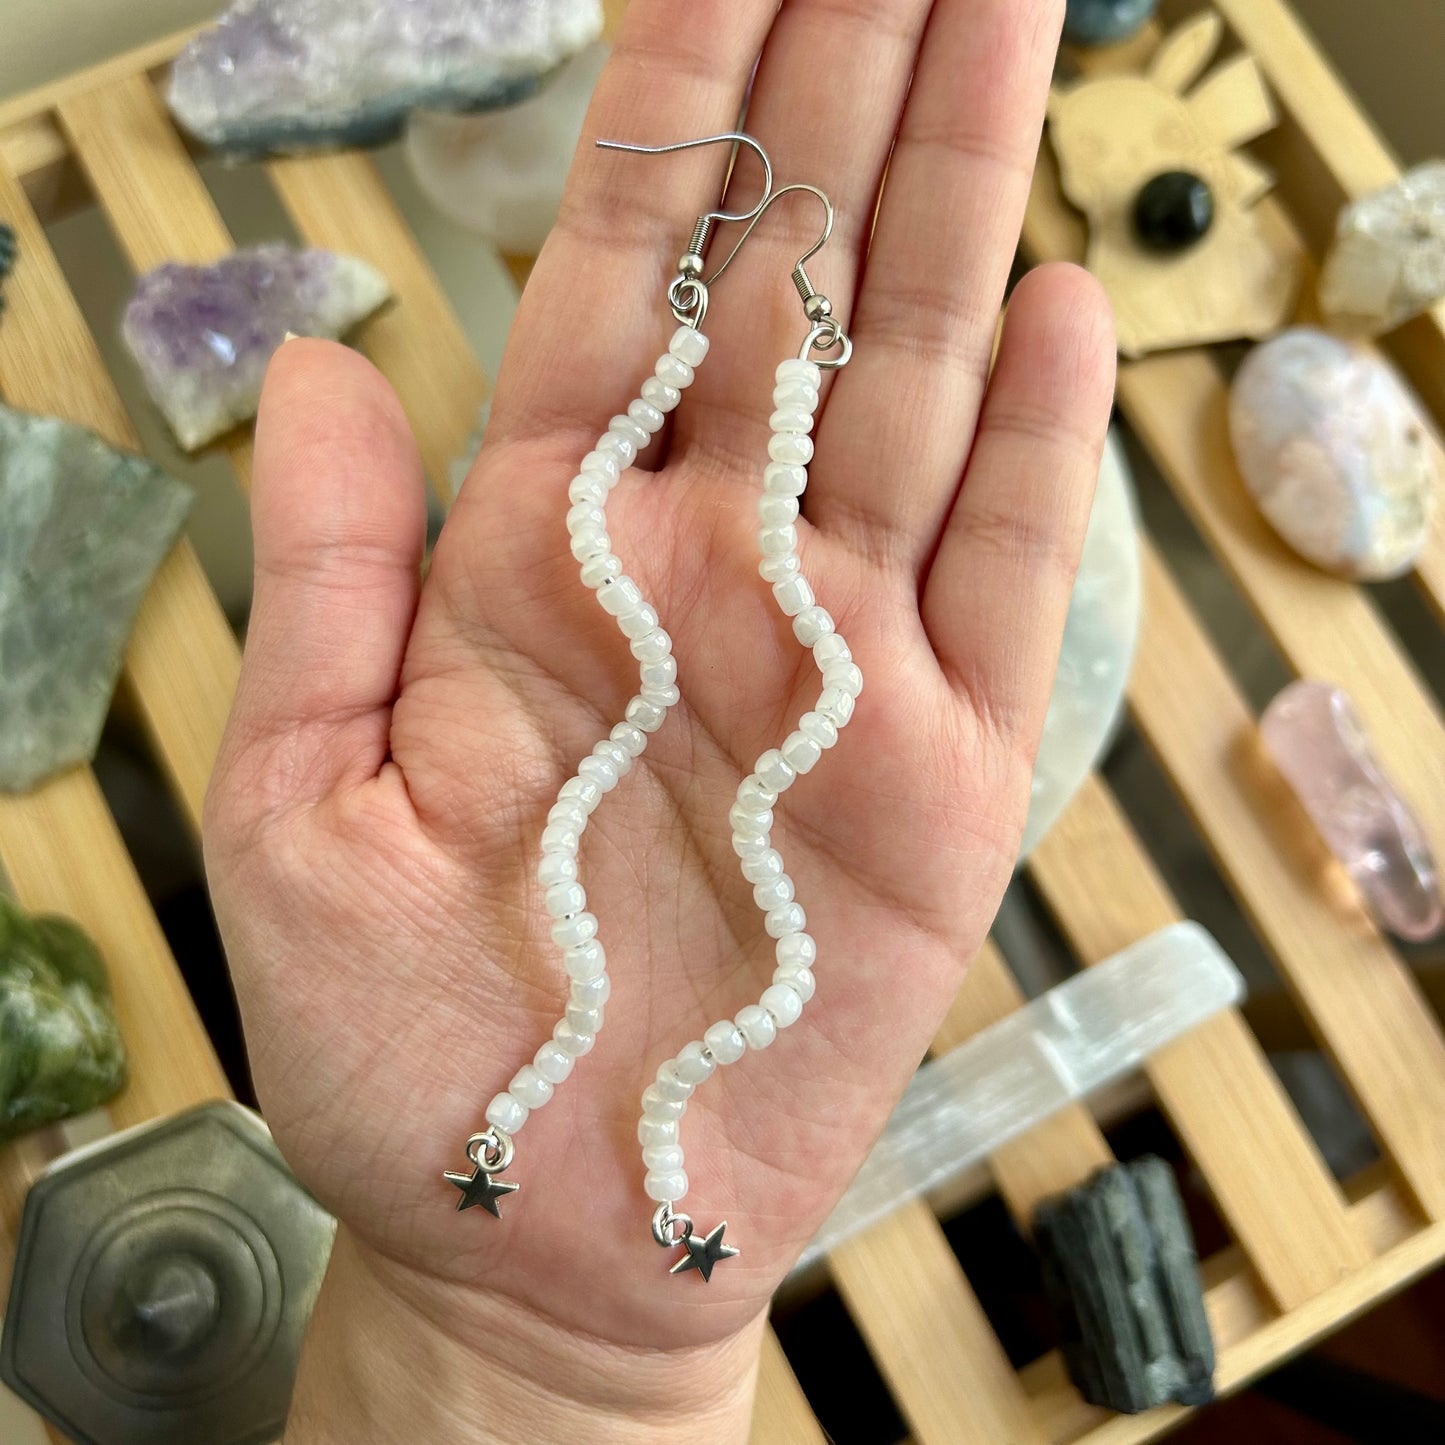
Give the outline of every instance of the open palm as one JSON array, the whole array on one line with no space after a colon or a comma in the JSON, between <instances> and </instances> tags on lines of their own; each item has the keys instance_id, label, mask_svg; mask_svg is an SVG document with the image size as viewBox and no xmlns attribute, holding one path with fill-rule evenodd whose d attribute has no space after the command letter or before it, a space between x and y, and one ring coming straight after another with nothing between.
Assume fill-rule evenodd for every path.
<instances>
[{"instance_id":1,"label":"open palm","mask_svg":"<svg viewBox=\"0 0 1445 1445\"><path fill-rule=\"evenodd\" d=\"M325 342L293 342L273 362L258 427L254 506L258 582L245 671L208 811L207 854L263 1107L288 1160L361 1243L390 1266L522 1303L559 1325L625 1346L702 1344L737 1331L755 1315L850 1179L916 1064L990 922L1011 866L1112 388L1107 311L1090 279L1068 267L1036 271L1017 288L991 382L992 335L1024 204L1062 5L1041 0L898 0L877 8L817 0L731 0L689 5L683 26L663 0L636 0L591 110L560 223L538 263L511 336L484 450L418 583L424 517L420 466L398 403L366 361ZM774 953L731 849L728 813L738 781L816 699L818 676L756 570L756 514L775 362L796 353L806 328L786 274L818 228L806 197L773 209L711 298L711 352L671 422L609 498L612 543L673 636L683 700L588 824L580 864L613 979L605 1031L519 1138L503 1220L456 1211L441 1170L465 1168L461 1148L488 1102L547 1037L567 998L535 877L541 828L559 784L620 716L638 675L626 641L578 579L562 520L577 462L650 371L674 326L662 296L692 216L717 201L721 149L647 160L594 151L594 136L667 143L731 127L761 48L746 125L771 151L780 181L810 180L830 191L840 216L831 244L810 267L854 338L855 358L825 390L800 530L803 568L850 643L867 683L843 739L780 802L775 835L818 943L817 995L798 1025L701 1086L682 1125L692 1184L684 1208L743 1249L704 1289L652 1243L636 1130L640 1094L662 1060L768 986ZM749 204L757 178L742 166L734 183Z\"/></svg>"}]
</instances>

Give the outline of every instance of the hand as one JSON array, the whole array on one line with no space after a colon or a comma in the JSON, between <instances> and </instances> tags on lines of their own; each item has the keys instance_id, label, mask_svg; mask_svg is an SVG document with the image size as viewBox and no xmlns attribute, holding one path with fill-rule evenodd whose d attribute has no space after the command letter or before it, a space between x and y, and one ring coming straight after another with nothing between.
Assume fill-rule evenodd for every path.
<instances>
[{"instance_id":1,"label":"hand","mask_svg":"<svg viewBox=\"0 0 1445 1445\"><path fill-rule=\"evenodd\" d=\"M1112 396L1113 344L1106 305L1091 278L1068 266L1037 269L1016 288L991 381L990 348L1024 206L1063 6L1060 0L902 0L885 5L728 0L677 7L635 0L589 115L561 217L525 292L499 380L486 444L419 583L424 517L421 468L399 403L362 357L319 341L288 343L273 361L258 422L253 507L257 583L244 672L207 812L207 860L243 1010L257 1090L279 1144L302 1179L343 1222L351 1281L330 1284L314 1329L346 1329L345 1298L404 1301L388 1350L433 1328L441 1345L566 1396L571 1345L611 1361L604 1384L578 1366L575 1405L638 1418L705 1408L644 1362L667 1350L717 1362L715 1439L745 1427L750 1344L771 1293L847 1184L911 1074L989 925L1016 854L1036 747ZM640 1094L662 1060L768 986L774 953L730 847L728 813L738 781L815 700L819 678L757 573L755 522L774 364L797 351L806 329L787 272L818 229L814 203L794 196L771 211L711 297L710 354L663 435L610 497L609 534L674 639L684 700L589 823L581 872L615 987L599 1043L520 1133L503 1220L456 1211L441 1171L456 1168L488 1101L548 1036L566 996L535 878L540 830L560 784L620 716L637 678L626 641L578 579L562 521L576 464L646 376L674 327L663 294L693 216L715 203L724 147L646 158L596 151L594 137L665 143L729 129L762 48L746 125L771 150L779 183L808 179L830 192L839 215L831 243L809 266L857 348L824 397L801 527L804 570L850 642L867 684L841 742L784 797L775 834L818 944L817 993L798 1025L699 1088L682 1127L692 1187L682 1207L742 1248L710 1281L673 1277L651 1236L636 1130ZM300 1398L323 1399L314 1344ZM757 172L741 165L734 195L751 205Z\"/></svg>"}]
</instances>

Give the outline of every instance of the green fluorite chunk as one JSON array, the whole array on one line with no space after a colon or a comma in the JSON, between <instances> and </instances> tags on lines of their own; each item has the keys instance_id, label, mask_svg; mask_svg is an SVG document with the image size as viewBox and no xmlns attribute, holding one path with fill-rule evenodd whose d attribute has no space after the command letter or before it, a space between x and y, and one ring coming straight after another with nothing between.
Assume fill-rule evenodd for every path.
<instances>
[{"instance_id":1,"label":"green fluorite chunk","mask_svg":"<svg viewBox=\"0 0 1445 1445\"><path fill-rule=\"evenodd\" d=\"M95 1107L116 1094L126 1081L126 1061L104 965L93 943L73 922L56 916L28 916L4 895L0 895L0 1141Z\"/></svg>"},{"instance_id":2,"label":"green fluorite chunk","mask_svg":"<svg viewBox=\"0 0 1445 1445\"><path fill-rule=\"evenodd\" d=\"M53 773L93 757L140 600L153 573L173 543L192 502L191 490L142 458L116 451L93 433L55 418L32 416L0 405L0 791L26 791Z\"/></svg>"}]
</instances>

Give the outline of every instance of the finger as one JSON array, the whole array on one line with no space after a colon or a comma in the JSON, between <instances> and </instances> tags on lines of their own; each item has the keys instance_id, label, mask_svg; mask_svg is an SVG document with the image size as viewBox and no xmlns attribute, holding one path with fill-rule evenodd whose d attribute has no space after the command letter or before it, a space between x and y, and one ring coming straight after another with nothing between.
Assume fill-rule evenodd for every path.
<instances>
[{"instance_id":1,"label":"finger","mask_svg":"<svg viewBox=\"0 0 1445 1445\"><path fill-rule=\"evenodd\" d=\"M245 755L257 806L274 811L322 799L345 782L375 775L387 754L390 709L417 599L426 521L422 466L402 409L389 385L362 355L334 343L297 339L280 348L268 370L258 415L251 505L255 561L254 597L242 669L224 751L229 759Z\"/></svg>"},{"instance_id":2,"label":"finger","mask_svg":"<svg viewBox=\"0 0 1445 1445\"><path fill-rule=\"evenodd\" d=\"M1042 726L1065 616L1086 528L1113 396L1115 352L1112 318L1099 283L1079 268L1060 264L1039 268L1015 289L964 480L927 579L922 605L923 622L944 672L992 727L1032 749Z\"/></svg>"},{"instance_id":3,"label":"finger","mask_svg":"<svg viewBox=\"0 0 1445 1445\"><path fill-rule=\"evenodd\" d=\"M790 0L782 8L764 49L748 108L746 126L770 150L779 186L795 181L811 182L827 192L835 209L834 233L808 267L809 274L842 318L848 316L881 185L930 8L929 0L895 0L885 5L860 4L857 0ZM776 363L797 351L809 328L799 296L787 280L796 260L819 239L825 221L822 206L808 193L795 193L771 208L718 285L706 326L719 353L741 359L741 364L704 370L678 417L675 445L701 443L731 459L754 459L767 438L771 379ZM725 257L739 227L715 240L712 266Z\"/></svg>"},{"instance_id":4,"label":"finger","mask_svg":"<svg viewBox=\"0 0 1445 1445\"><path fill-rule=\"evenodd\" d=\"M609 418L634 395L675 325L666 306L666 291L696 215L718 204L731 148L722 144L658 157L597 150L598 137L643 144L666 144L735 129L751 72L776 8L775 0L690 0L683 13L669 0L633 0L589 108L559 215L522 298L500 374L488 428L491 443L556 435L567 444L604 429ZM755 197L762 184L761 168L744 148L738 170Z\"/></svg>"},{"instance_id":5,"label":"finger","mask_svg":"<svg viewBox=\"0 0 1445 1445\"><path fill-rule=\"evenodd\" d=\"M940 0L935 4L891 163L853 322L854 357L838 377L817 437L816 486L810 486L809 518L853 545L917 571L931 555L974 435L998 312L1018 238L1040 135L1063 10L1062 0Z\"/></svg>"}]
</instances>

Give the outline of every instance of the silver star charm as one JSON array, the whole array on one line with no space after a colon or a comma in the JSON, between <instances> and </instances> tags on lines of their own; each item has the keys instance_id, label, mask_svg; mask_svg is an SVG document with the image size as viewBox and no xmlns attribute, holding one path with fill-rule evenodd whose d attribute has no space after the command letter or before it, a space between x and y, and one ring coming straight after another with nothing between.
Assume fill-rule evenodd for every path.
<instances>
[{"instance_id":1,"label":"silver star charm","mask_svg":"<svg viewBox=\"0 0 1445 1445\"><path fill-rule=\"evenodd\" d=\"M675 1275L694 1269L700 1273L704 1281L709 1281L715 1264L721 1260L737 1256L741 1252L737 1248L724 1243L722 1237L728 1223L724 1220L703 1238L692 1232L680 1240L688 1253L674 1264L669 1272Z\"/></svg>"},{"instance_id":2,"label":"silver star charm","mask_svg":"<svg viewBox=\"0 0 1445 1445\"><path fill-rule=\"evenodd\" d=\"M478 1167L470 1174L447 1171L444 1175L445 1180L462 1191L456 1207L459 1212L479 1205L495 1217L501 1219L498 1199L519 1189L518 1183L498 1179Z\"/></svg>"}]
</instances>

